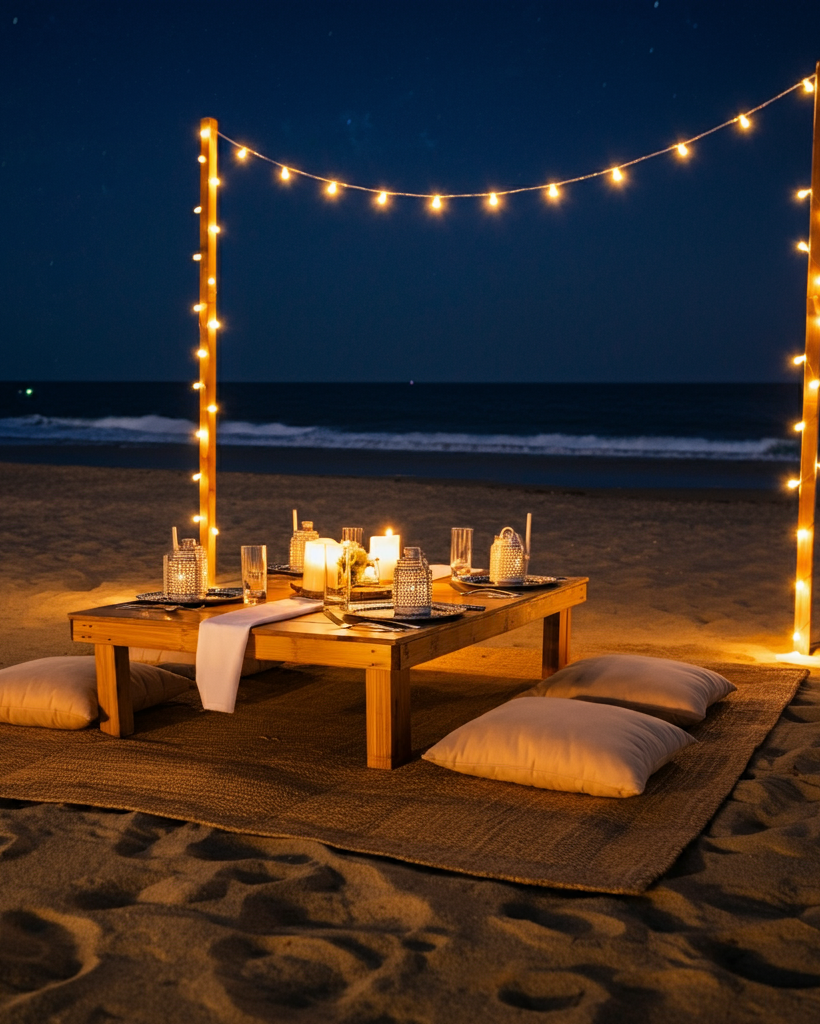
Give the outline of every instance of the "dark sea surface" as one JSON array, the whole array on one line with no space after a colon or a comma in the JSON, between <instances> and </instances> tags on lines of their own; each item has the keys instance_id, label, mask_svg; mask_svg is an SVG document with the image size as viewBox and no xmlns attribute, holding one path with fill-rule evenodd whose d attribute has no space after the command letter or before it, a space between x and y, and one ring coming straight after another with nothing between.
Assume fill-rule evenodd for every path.
<instances>
[{"instance_id":1,"label":"dark sea surface","mask_svg":"<svg viewBox=\"0 0 820 1024\"><path fill-rule=\"evenodd\" d=\"M794 384L343 384L224 383L219 386L218 460L220 470L274 473L409 476L480 480L500 483L566 487L733 488L776 489L793 473L799 458L799 437L792 428L801 415L801 386ZM162 382L22 382L0 382L0 460L92 465L195 468L198 397L189 384Z\"/></svg>"}]
</instances>

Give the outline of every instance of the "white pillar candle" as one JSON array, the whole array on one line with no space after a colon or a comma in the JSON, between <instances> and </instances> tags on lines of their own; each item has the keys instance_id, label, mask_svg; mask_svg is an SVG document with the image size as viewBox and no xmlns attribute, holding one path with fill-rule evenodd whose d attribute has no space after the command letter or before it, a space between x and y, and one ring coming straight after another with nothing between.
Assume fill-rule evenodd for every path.
<instances>
[{"instance_id":1,"label":"white pillar candle","mask_svg":"<svg viewBox=\"0 0 820 1024\"><path fill-rule=\"evenodd\" d=\"M329 581L334 588L336 584L335 567L343 548L331 538L320 538L317 540L307 541L305 545L304 564L302 590L314 594L324 594L326 566L325 558L327 549L327 560Z\"/></svg>"},{"instance_id":2,"label":"white pillar candle","mask_svg":"<svg viewBox=\"0 0 820 1024\"><path fill-rule=\"evenodd\" d=\"M370 537L369 559L379 559L379 566L380 583L392 582L396 564L400 557L400 549L401 540L400 535L393 534L392 531L387 531L385 536L379 535Z\"/></svg>"}]
</instances>

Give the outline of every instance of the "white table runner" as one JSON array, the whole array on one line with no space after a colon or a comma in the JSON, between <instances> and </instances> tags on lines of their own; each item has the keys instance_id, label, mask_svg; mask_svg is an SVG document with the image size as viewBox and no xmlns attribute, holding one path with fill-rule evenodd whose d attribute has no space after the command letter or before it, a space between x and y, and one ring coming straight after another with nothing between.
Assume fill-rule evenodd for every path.
<instances>
[{"instance_id":1,"label":"white table runner","mask_svg":"<svg viewBox=\"0 0 820 1024\"><path fill-rule=\"evenodd\" d=\"M261 624L293 618L320 610L323 601L294 597L244 608L204 620L199 627L196 657L196 681L204 709L230 713L234 710L244 656L251 628Z\"/></svg>"}]
</instances>

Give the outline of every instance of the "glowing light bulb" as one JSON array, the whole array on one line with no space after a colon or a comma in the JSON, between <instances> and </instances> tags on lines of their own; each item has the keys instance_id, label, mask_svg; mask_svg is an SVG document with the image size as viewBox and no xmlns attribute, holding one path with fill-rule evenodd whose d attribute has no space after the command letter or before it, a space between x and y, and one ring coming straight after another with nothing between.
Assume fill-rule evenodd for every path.
<instances>
[{"instance_id":1,"label":"glowing light bulb","mask_svg":"<svg viewBox=\"0 0 820 1024\"><path fill-rule=\"evenodd\" d=\"M679 155L681 158L688 156L689 152L687 146L683 143L679 143L676 148Z\"/></svg>"},{"instance_id":2,"label":"glowing light bulb","mask_svg":"<svg viewBox=\"0 0 820 1024\"><path fill-rule=\"evenodd\" d=\"M794 365L799 365L805 363L807 358L805 354L801 355L793 356L793 360Z\"/></svg>"},{"instance_id":3,"label":"glowing light bulb","mask_svg":"<svg viewBox=\"0 0 820 1024\"><path fill-rule=\"evenodd\" d=\"M328 194L332 195L336 194L337 190L337 186L336 182L331 181L328 185L326 190Z\"/></svg>"},{"instance_id":4,"label":"glowing light bulb","mask_svg":"<svg viewBox=\"0 0 820 1024\"><path fill-rule=\"evenodd\" d=\"M206 161L206 159L204 155L200 155L198 158L198 162L203 163L203 165Z\"/></svg>"},{"instance_id":5,"label":"glowing light bulb","mask_svg":"<svg viewBox=\"0 0 820 1024\"><path fill-rule=\"evenodd\" d=\"M206 128L201 129L200 134L202 138L209 138L210 136L210 128L208 127L204 127Z\"/></svg>"},{"instance_id":6,"label":"glowing light bulb","mask_svg":"<svg viewBox=\"0 0 820 1024\"><path fill-rule=\"evenodd\" d=\"M216 284L216 281L214 277L209 277L207 281L208 285L212 286Z\"/></svg>"},{"instance_id":7,"label":"glowing light bulb","mask_svg":"<svg viewBox=\"0 0 820 1024\"><path fill-rule=\"evenodd\" d=\"M804 241L800 241L797 245L797 250L808 253L809 251L809 245Z\"/></svg>"},{"instance_id":8,"label":"glowing light bulb","mask_svg":"<svg viewBox=\"0 0 820 1024\"><path fill-rule=\"evenodd\" d=\"M794 425L795 432L802 432L805 428L806 425L804 421L800 421Z\"/></svg>"},{"instance_id":9,"label":"glowing light bulb","mask_svg":"<svg viewBox=\"0 0 820 1024\"><path fill-rule=\"evenodd\" d=\"M202 253L197 253L193 254L192 259L195 261L201 261L202 257Z\"/></svg>"},{"instance_id":10,"label":"glowing light bulb","mask_svg":"<svg viewBox=\"0 0 820 1024\"><path fill-rule=\"evenodd\" d=\"M220 227L216 225L210 225L208 228L209 233L214 234L216 234L220 232Z\"/></svg>"},{"instance_id":11,"label":"glowing light bulb","mask_svg":"<svg viewBox=\"0 0 820 1024\"><path fill-rule=\"evenodd\" d=\"M810 530L803 528L797 530L797 536L798 540L807 540L810 536Z\"/></svg>"},{"instance_id":12,"label":"glowing light bulb","mask_svg":"<svg viewBox=\"0 0 820 1024\"><path fill-rule=\"evenodd\" d=\"M493 192L494 193L490 193L488 201L490 206L494 206L494 207L498 205L498 199L497 194Z\"/></svg>"},{"instance_id":13,"label":"glowing light bulb","mask_svg":"<svg viewBox=\"0 0 820 1024\"><path fill-rule=\"evenodd\" d=\"M612 179L617 182L623 181L623 174L620 169L616 167L616 168L612 169Z\"/></svg>"},{"instance_id":14,"label":"glowing light bulb","mask_svg":"<svg viewBox=\"0 0 820 1024\"><path fill-rule=\"evenodd\" d=\"M198 206L193 209L194 214L200 214L202 211L202 206Z\"/></svg>"},{"instance_id":15,"label":"glowing light bulb","mask_svg":"<svg viewBox=\"0 0 820 1024\"><path fill-rule=\"evenodd\" d=\"M800 483L800 479L790 479L787 484L788 488L793 490L799 487Z\"/></svg>"},{"instance_id":16,"label":"glowing light bulb","mask_svg":"<svg viewBox=\"0 0 820 1024\"><path fill-rule=\"evenodd\" d=\"M202 475L201 473L196 473L192 475L192 481L197 482L201 479Z\"/></svg>"},{"instance_id":17,"label":"glowing light bulb","mask_svg":"<svg viewBox=\"0 0 820 1024\"><path fill-rule=\"evenodd\" d=\"M793 639L795 642L799 642L801 638L801 635L799 631L797 631L793 633Z\"/></svg>"},{"instance_id":18,"label":"glowing light bulb","mask_svg":"<svg viewBox=\"0 0 820 1024\"><path fill-rule=\"evenodd\" d=\"M377 198L377 202L381 205L385 205L387 201L387 192L381 192Z\"/></svg>"},{"instance_id":19,"label":"glowing light bulb","mask_svg":"<svg viewBox=\"0 0 820 1024\"><path fill-rule=\"evenodd\" d=\"M813 82L809 78L805 78L802 82L805 92L809 93L813 92L815 87Z\"/></svg>"},{"instance_id":20,"label":"glowing light bulb","mask_svg":"<svg viewBox=\"0 0 820 1024\"><path fill-rule=\"evenodd\" d=\"M797 591L804 591L806 586L804 580L796 580L795 586Z\"/></svg>"},{"instance_id":21,"label":"glowing light bulb","mask_svg":"<svg viewBox=\"0 0 820 1024\"><path fill-rule=\"evenodd\" d=\"M202 439L207 438L208 434L207 430L203 428L198 430L195 435L198 438Z\"/></svg>"},{"instance_id":22,"label":"glowing light bulb","mask_svg":"<svg viewBox=\"0 0 820 1024\"><path fill-rule=\"evenodd\" d=\"M285 165L281 170L281 176L280 174L282 180L288 180L290 176L290 172Z\"/></svg>"},{"instance_id":23,"label":"glowing light bulb","mask_svg":"<svg viewBox=\"0 0 820 1024\"><path fill-rule=\"evenodd\" d=\"M214 526L210 528L210 533L214 536L218 535L219 531L217 527Z\"/></svg>"},{"instance_id":24,"label":"glowing light bulb","mask_svg":"<svg viewBox=\"0 0 820 1024\"><path fill-rule=\"evenodd\" d=\"M432 198L431 207L434 209L440 209L442 204L441 202L441 198L438 194Z\"/></svg>"},{"instance_id":25,"label":"glowing light bulb","mask_svg":"<svg viewBox=\"0 0 820 1024\"><path fill-rule=\"evenodd\" d=\"M193 311L195 312L199 312L207 307L205 305L204 303L198 303L193 306Z\"/></svg>"},{"instance_id":26,"label":"glowing light bulb","mask_svg":"<svg viewBox=\"0 0 820 1024\"><path fill-rule=\"evenodd\" d=\"M220 328L221 326L220 322L215 319L211 319L213 320L209 320L207 324L208 328L215 330Z\"/></svg>"},{"instance_id":27,"label":"glowing light bulb","mask_svg":"<svg viewBox=\"0 0 820 1024\"><path fill-rule=\"evenodd\" d=\"M554 184L550 184L547 191L550 198L554 199L558 198L559 194L558 187Z\"/></svg>"},{"instance_id":28,"label":"glowing light bulb","mask_svg":"<svg viewBox=\"0 0 820 1024\"><path fill-rule=\"evenodd\" d=\"M814 379L809 382L809 388L814 391L820 388L820 380Z\"/></svg>"},{"instance_id":29,"label":"glowing light bulb","mask_svg":"<svg viewBox=\"0 0 820 1024\"><path fill-rule=\"evenodd\" d=\"M214 186L219 186L221 183L219 178L217 177L213 177L209 178L209 185Z\"/></svg>"},{"instance_id":30,"label":"glowing light bulb","mask_svg":"<svg viewBox=\"0 0 820 1024\"><path fill-rule=\"evenodd\" d=\"M192 388L195 390L200 390L204 388L205 386L203 382L200 381L193 383Z\"/></svg>"},{"instance_id":31,"label":"glowing light bulb","mask_svg":"<svg viewBox=\"0 0 820 1024\"><path fill-rule=\"evenodd\" d=\"M211 404L207 407L207 411L212 414L217 412L217 407L215 404Z\"/></svg>"},{"instance_id":32,"label":"glowing light bulb","mask_svg":"<svg viewBox=\"0 0 820 1024\"><path fill-rule=\"evenodd\" d=\"M208 354L207 350L201 348L197 350L196 354L200 359L207 358Z\"/></svg>"},{"instance_id":33,"label":"glowing light bulb","mask_svg":"<svg viewBox=\"0 0 820 1024\"><path fill-rule=\"evenodd\" d=\"M749 118L745 114L739 116L738 121L741 128L745 130L749 129L751 126L751 122Z\"/></svg>"},{"instance_id":34,"label":"glowing light bulb","mask_svg":"<svg viewBox=\"0 0 820 1024\"><path fill-rule=\"evenodd\" d=\"M201 515L196 515L192 517L193 522L198 523L204 521L205 517Z\"/></svg>"},{"instance_id":35,"label":"glowing light bulb","mask_svg":"<svg viewBox=\"0 0 820 1024\"><path fill-rule=\"evenodd\" d=\"M243 147L243 148L239 149L237 153L238 158L243 160L247 157L248 153L247 149Z\"/></svg>"},{"instance_id":36,"label":"glowing light bulb","mask_svg":"<svg viewBox=\"0 0 820 1024\"><path fill-rule=\"evenodd\" d=\"M804 188L806 189L801 189L796 192L796 198L800 200L804 199L811 195L811 188Z\"/></svg>"}]
</instances>

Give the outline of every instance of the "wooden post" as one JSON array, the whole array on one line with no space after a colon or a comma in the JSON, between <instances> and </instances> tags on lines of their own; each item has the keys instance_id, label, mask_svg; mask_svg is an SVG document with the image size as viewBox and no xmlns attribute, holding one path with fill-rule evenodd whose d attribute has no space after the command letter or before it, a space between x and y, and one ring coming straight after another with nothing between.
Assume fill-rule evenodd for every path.
<instances>
[{"instance_id":1,"label":"wooden post","mask_svg":"<svg viewBox=\"0 0 820 1024\"><path fill-rule=\"evenodd\" d=\"M813 136L807 289L806 330L803 394L803 419L799 497L794 634L794 648L799 654L811 654L811 625L818 442L818 385L820 378L820 101L817 96L820 85L820 62L817 62L815 75Z\"/></svg>"},{"instance_id":2,"label":"wooden post","mask_svg":"<svg viewBox=\"0 0 820 1024\"><path fill-rule=\"evenodd\" d=\"M200 543L207 551L209 578L212 584L216 582L216 517L217 365L217 241L218 233L217 210L218 167L217 160L218 124L215 118L203 118L201 122L200 195L200 233L199 332L200 345L199 366L199 397L199 515Z\"/></svg>"}]
</instances>

